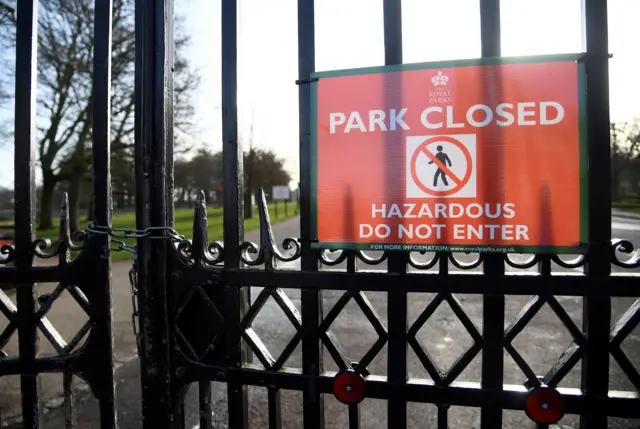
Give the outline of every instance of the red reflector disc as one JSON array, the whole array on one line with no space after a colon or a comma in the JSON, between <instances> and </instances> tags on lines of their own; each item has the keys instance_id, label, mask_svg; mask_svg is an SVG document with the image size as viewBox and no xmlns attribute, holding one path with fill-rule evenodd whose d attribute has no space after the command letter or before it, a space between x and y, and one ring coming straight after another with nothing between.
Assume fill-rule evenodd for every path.
<instances>
[{"instance_id":1,"label":"red reflector disc","mask_svg":"<svg viewBox=\"0 0 640 429\"><path fill-rule=\"evenodd\" d=\"M532 390L527 398L525 410L528 417L536 423L543 424L553 424L558 422L564 415L564 400L561 394L554 389L547 387L541 387Z\"/></svg>"},{"instance_id":2,"label":"red reflector disc","mask_svg":"<svg viewBox=\"0 0 640 429\"><path fill-rule=\"evenodd\" d=\"M358 404L365 398L365 381L362 376L350 370L337 374L334 379L333 386L333 392L335 397L341 402L347 404Z\"/></svg>"}]
</instances>

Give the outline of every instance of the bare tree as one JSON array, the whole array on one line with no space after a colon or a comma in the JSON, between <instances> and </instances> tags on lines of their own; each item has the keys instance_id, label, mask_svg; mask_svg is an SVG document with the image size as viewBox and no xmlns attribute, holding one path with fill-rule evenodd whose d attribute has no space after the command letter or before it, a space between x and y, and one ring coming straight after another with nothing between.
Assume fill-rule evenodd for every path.
<instances>
[{"instance_id":1,"label":"bare tree","mask_svg":"<svg viewBox=\"0 0 640 429\"><path fill-rule=\"evenodd\" d=\"M640 155L640 120L636 120L632 122L611 123L610 127L611 131L611 167L612 199L616 200L620 198L621 184L623 174L628 173L636 164L635 162Z\"/></svg>"},{"instance_id":2,"label":"bare tree","mask_svg":"<svg viewBox=\"0 0 640 429\"><path fill-rule=\"evenodd\" d=\"M178 159L175 164L175 188L180 202L189 201L195 191L202 190L206 192L208 201L213 201L214 195L219 198L224 191L223 174L223 157L221 151L213 152L206 149L201 149L190 159ZM276 155L274 151L258 147L251 136L248 146L248 150L244 153L244 180L245 218L252 214L246 209L251 206L251 195L255 193L258 188L262 187L269 192L273 185L289 185L291 177L284 167L285 161Z\"/></svg>"},{"instance_id":3,"label":"bare tree","mask_svg":"<svg viewBox=\"0 0 640 429\"><path fill-rule=\"evenodd\" d=\"M55 187L63 181L69 185L71 220L72 228L77 230L79 203L83 185L90 182L91 145L92 125L93 26L95 12L92 0L41 0L39 10L38 67L38 102L39 124L38 154L43 181L40 201L39 228L52 228L53 198ZM133 0L114 0L112 27L112 148L114 159L132 161L134 119L135 12ZM182 54L189 39L180 33L180 19L176 23L178 34L175 43L175 126L186 131L191 124L192 109L189 97L197 84L197 77ZM0 23L4 27L5 45L15 44L15 32L10 31L11 19L5 18ZM126 171L121 172L126 176L132 176Z\"/></svg>"},{"instance_id":4,"label":"bare tree","mask_svg":"<svg viewBox=\"0 0 640 429\"><path fill-rule=\"evenodd\" d=\"M17 17L17 13L14 5L8 3L4 0L0 0L0 68L3 72L0 75L0 109L8 107L13 97L13 86L14 78L15 60L12 54L15 52L15 39L14 30ZM12 122L13 118L11 114L8 119L0 120L0 146L8 145L12 137Z\"/></svg>"}]
</instances>

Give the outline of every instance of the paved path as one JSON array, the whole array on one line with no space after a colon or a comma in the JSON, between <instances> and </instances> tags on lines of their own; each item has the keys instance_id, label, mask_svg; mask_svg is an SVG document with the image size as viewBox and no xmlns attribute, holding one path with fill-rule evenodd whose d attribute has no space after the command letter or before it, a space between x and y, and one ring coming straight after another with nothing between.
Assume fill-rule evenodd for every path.
<instances>
[{"instance_id":1,"label":"paved path","mask_svg":"<svg viewBox=\"0 0 640 429\"><path fill-rule=\"evenodd\" d=\"M545 306L513 343L537 374L544 374L571 341L571 337L552 311ZM419 333L419 337L429 350L437 364L446 369L470 343L470 338L451 310L445 305L440 307ZM358 361L378 337L356 305L350 302L334 323L332 329L351 360ZM140 428L141 414L138 360L123 364L118 373L118 405L120 428ZM273 302L268 302L254 322L254 329L274 355L279 354L296 331ZM129 322L130 305L125 275L129 264L114 264L114 315L116 327L116 347L129 351L133 345ZM286 391L282 397L282 412L283 428L302 428L302 393ZM366 400L361 406L362 428L371 429L386 428L387 402L376 400ZM266 389L249 387L250 420L252 429L267 427ZM409 405L409 428L436 428L436 409L429 405ZM94 400L89 395L78 395L77 419L81 428L96 429L97 408ZM640 219L615 216L613 224L614 234L640 245ZM450 428L477 428L479 410L453 407L450 412ZM347 428L346 408L330 397L326 397L326 428ZM223 384L213 383L215 428L226 428L226 390ZM482 310L481 297L470 295L458 296L471 319L482 329ZM582 298L557 297L578 327L582 324ZM640 330L636 329L622 346L636 367L640 367ZM432 298L433 294L412 294L409 298L409 316L411 324ZM186 394L185 407L188 429L197 423L197 390L195 386ZM274 226L275 237L281 242L284 237L299 236L299 223L295 219ZM521 384L525 377L508 355L505 359L504 383ZM506 323L512 321L528 300L528 297L506 297ZM630 383L613 362L611 368L611 390L634 390ZM532 426L527 418L520 412L505 412L505 427L518 429ZM387 321L386 293L367 293L367 296L386 325ZM481 355L460 375L459 380L480 381ZM408 357L408 370L411 377L428 377L411 348ZM370 366L371 374L386 375L386 346ZM615 297L612 301L614 323L634 300ZM568 387L579 387L580 367L579 363L560 385ZM63 416L60 409L49 413L47 419L48 427L63 427ZM325 315L341 294L336 292L324 292L324 307ZM612 421L610 428L640 428L640 421ZM301 355L298 349L285 366L300 367ZM561 423L563 428L577 427L577 418L568 415ZM300 310L299 291L286 291L293 303ZM325 354L325 370L333 370L337 368L329 355ZM258 240L254 232L247 234L247 239ZM259 293L259 288L252 288L253 298ZM296 268L295 264L286 268Z\"/></svg>"}]
</instances>

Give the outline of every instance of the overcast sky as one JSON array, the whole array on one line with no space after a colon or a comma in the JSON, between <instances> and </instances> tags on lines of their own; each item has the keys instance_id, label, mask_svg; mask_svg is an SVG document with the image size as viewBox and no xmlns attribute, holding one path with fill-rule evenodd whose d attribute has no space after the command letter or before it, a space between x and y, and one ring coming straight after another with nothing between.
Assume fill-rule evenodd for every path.
<instances>
[{"instance_id":1,"label":"overcast sky","mask_svg":"<svg viewBox=\"0 0 640 429\"><path fill-rule=\"evenodd\" d=\"M297 78L297 0L240 0L240 44L239 99L241 132L247 133L253 117L255 139L258 145L274 149L287 160L287 167L296 182L298 171L298 97L295 82ZM480 57L480 25L478 0L403 0L403 27L404 63ZM316 0L316 70L326 70L379 65L384 64L382 0ZM582 52L583 48L581 25L581 0L501 0L502 56ZM188 54L201 76L201 85L194 100L198 125L192 140L217 150L221 145L220 97L220 0L176 0L176 14L185 15L187 33L193 38ZM611 120L627 120L640 116L640 81L637 77L640 66L640 58L637 54L640 37L637 31L637 18L640 14L640 0L609 0L609 50L615 56L610 61ZM0 183L6 186L13 184L12 148L6 148L0 152Z\"/></svg>"}]
</instances>

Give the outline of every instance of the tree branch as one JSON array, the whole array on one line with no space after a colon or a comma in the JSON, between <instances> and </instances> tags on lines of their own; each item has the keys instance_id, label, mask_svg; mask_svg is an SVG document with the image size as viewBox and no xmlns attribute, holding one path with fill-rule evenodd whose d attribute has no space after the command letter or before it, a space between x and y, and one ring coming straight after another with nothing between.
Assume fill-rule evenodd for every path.
<instances>
[{"instance_id":1,"label":"tree branch","mask_svg":"<svg viewBox=\"0 0 640 429\"><path fill-rule=\"evenodd\" d=\"M17 10L13 7L5 2L0 1L0 16L4 22L5 18L9 23L13 24L17 24Z\"/></svg>"}]
</instances>

